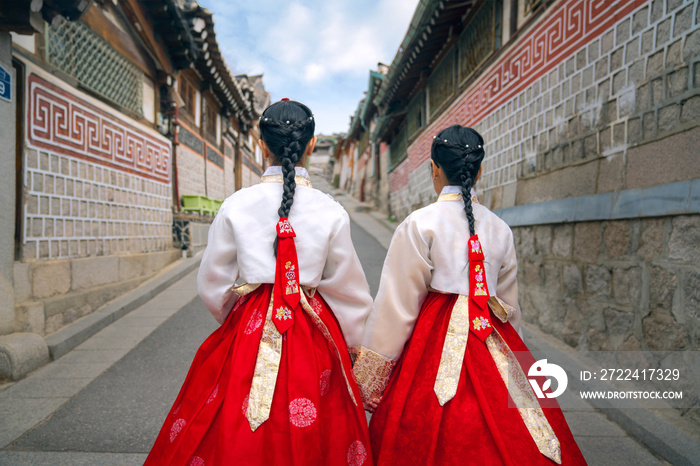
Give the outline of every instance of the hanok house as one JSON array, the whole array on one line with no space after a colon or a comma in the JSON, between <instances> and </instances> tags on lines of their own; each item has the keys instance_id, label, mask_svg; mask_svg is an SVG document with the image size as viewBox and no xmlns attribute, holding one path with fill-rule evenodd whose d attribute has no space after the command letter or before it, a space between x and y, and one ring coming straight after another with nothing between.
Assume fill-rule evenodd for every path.
<instances>
[{"instance_id":1,"label":"hanok house","mask_svg":"<svg viewBox=\"0 0 700 466\"><path fill-rule=\"evenodd\" d=\"M197 59L192 67L179 71L171 98L169 116L171 134L176 134L173 149L173 197L177 210L174 216L174 246L190 252L202 248L206 243L208 226L222 201L238 189L257 183L262 173L263 157L257 145L257 119L269 102L269 94L265 91L261 75L249 78L245 75L234 77L227 66L217 41L211 12L194 2L183 2L183 13L192 27L191 31L197 51Z\"/></svg>"},{"instance_id":2,"label":"hanok house","mask_svg":"<svg viewBox=\"0 0 700 466\"><path fill-rule=\"evenodd\" d=\"M700 140L700 18L696 1L600 0L504 0L486 1L430 0L419 4L409 29L374 100L378 110L374 135L389 145L390 212L399 219L436 199L428 169L432 136L454 123L474 127L486 140L486 156L477 189L481 202L505 219L513 229L519 261L520 300L525 320L580 350L697 350L700 345L700 321L697 317L700 289L700 164L697 157Z\"/></svg>"},{"instance_id":3,"label":"hanok house","mask_svg":"<svg viewBox=\"0 0 700 466\"><path fill-rule=\"evenodd\" d=\"M234 161L238 140L245 137L254 117L251 101L231 76L207 31L213 37L213 23L197 24L197 3L185 5L177 0L149 1L20 0L0 3L0 102L3 176L0 233L0 290L5 298L0 304L0 377L17 379L68 348L54 346L76 321L139 284L182 255L173 245L173 211L179 208L177 160L185 144L172 145L179 124L178 83L194 73L195 101L184 101L186 114L192 104L191 132L201 144L199 171L201 177L194 184L181 183L194 192L222 199L234 189L233 179Z\"/></svg>"},{"instance_id":4,"label":"hanok house","mask_svg":"<svg viewBox=\"0 0 700 466\"><path fill-rule=\"evenodd\" d=\"M386 144L377 142L377 136L372 134L377 127L377 108L374 101L382 82L388 71L388 66L379 62L378 70L369 72L369 80L365 98L360 101L355 113L352 117L350 127L346 139L353 142L353 153L349 154L353 161L352 180L350 184L350 193L363 202L370 202L376 207L382 209L386 204L381 201L382 197L386 199L388 183L384 182L388 166L386 156L382 164L382 155L387 153Z\"/></svg>"}]
</instances>

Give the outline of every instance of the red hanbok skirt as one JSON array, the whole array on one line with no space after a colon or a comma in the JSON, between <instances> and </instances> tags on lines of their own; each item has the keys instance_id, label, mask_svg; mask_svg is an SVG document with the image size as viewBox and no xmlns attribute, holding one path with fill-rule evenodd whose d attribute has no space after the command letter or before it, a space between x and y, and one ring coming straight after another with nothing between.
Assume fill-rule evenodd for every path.
<instances>
[{"instance_id":1,"label":"red hanbok skirt","mask_svg":"<svg viewBox=\"0 0 700 466\"><path fill-rule=\"evenodd\" d=\"M359 466L372 464L367 424L359 392L352 376L351 362L341 330L331 310L318 293L308 301L325 325L340 353L340 359L332 345L299 304L294 313L294 324L283 336L281 359L269 418L253 432L246 417L247 404L265 317L271 297L272 285L267 284L240 298L222 326L209 336L199 349L179 394L165 421L145 464L150 465L347 465ZM357 405L352 400L343 371L348 375Z\"/></svg>"},{"instance_id":2,"label":"red hanbok skirt","mask_svg":"<svg viewBox=\"0 0 700 466\"><path fill-rule=\"evenodd\" d=\"M500 465L504 464L551 465L557 464L539 452L517 409L509 404L508 390L486 345L473 334L469 334L462 370L455 397L440 407L434 388L443 346L452 308L457 298L454 294L429 293L424 302L413 333L395 370L379 405L370 422L370 433L374 458L378 465ZM546 399L546 407L542 410L560 442L562 465L586 464L558 405L553 399ZM535 362L522 340L509 323L504 324L494 317L491 322L513 352L523 352ZM526 367L523 360L522 353L517 353L522 367Z\"/></svg>"}]
</instances>

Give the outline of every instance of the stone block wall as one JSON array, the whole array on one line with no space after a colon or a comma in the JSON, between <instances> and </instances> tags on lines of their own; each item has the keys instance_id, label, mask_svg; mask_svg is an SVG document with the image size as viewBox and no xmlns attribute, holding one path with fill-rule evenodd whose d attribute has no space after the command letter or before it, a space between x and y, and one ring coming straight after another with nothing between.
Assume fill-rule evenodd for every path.
<instances>
[{"instance_id":1,"label":"stone block wall","mask_svg":"<svg viewBox=\"0 0 700 466\"><path fill-rule=\"evenodd\" d=\"M23 182L21 260L26 261L159 251L171 248L170 167L171 146L169 141L152 129L140 124L39 69L27 63L26 118L22 176Z\"/></svg>"},{"instance_id":2,"label":"stone block wall","mask_svg":"<svg viewBox=\"0 0 700 466\"><path fill-rule=\"evenodd\" d=\"M14 326L1 332L28 332L44 335L52 333L138 285L178 257L178 251L172 248L171 171L171 143L148 125L144 125L29 63L26 63L26 104L21 174L22 191L19 223L21 227L17 256L12 268L14 288Z\"/></svg>"},{"instance_id":3,"label":"stone block wall","mask_svg":"<svg viewBox=\"0 0 700 466\"><path fill-rule=\"evenodd\" d=\"M242 159L241 170L241 187L248 187L258 183L263 172L262 168L253 160L253 156L246 151L241 154Z\"/></svg>"},{"instance_id":4,"label":"stone block wall","mask_svg":"<svg viewBox=\"0 0 700 466\"><path fill-rule=\"evenodd\" d=\"M177 148L176 162L177 166L178 188L180 195L205 195L204 169L205 163L203 156L184 145L179 145Z\"/></svg>"},{"instance_id":5,"label":"stone block wall","mask_svg":"<svg viewBox=\"0 0 700 466\"><path fill-rule=\"evenodd\" d=\"M390 199L391 212L394 217L400 220L404 218L411 212L427 205L437 200L437 195L434 190L432 182L430 167L430 161L426 160L415 170L408 175L409 181L407 185L392 193Z\"/></svg>"},{"instance_id":6,"label":"stone block wall","mask_svg":"<svg viewBox=\"0 0 700 466\"><path fill-rule=\"evenodd\" d=\"M558 337L575 349L598 351L629 350L697 350L700 346L700 266L700 214L650 218L517 227L513 229L519 264L520 303L524 320Z\"/></svg>"},{"instance_id":7,"label":"stone block wall","mask_svg":"<svg viewBox=\"0 0 700 466\"><path fill-rule=\"evenodd\" d=\"M412 211L436 200L427 169L431 136L453 123L473 125L485 138L487 155L477 189L481 202L506 219L513 228L519 260L520 300L525 320L562 339L573 348L593 350L698 350L699 264L700 167L700 6L691 0L654 0L643 2L629 0L616 5L627 13L605 18L609 25L595 30L585 40L574 37L566 56L557 55L551 42L542 43L542 56L555 57L528 78L525 71L512 79L531 80L523 90L506 99L507 89L498 89L487 99L481 99L491 76L498 76L501 58L424 131L409 146L407 159L390 173L392 214L400 220ZM547 37L550 18L545 17L502 53L504 64L515 51L525 50L530 35ZM580 6L580 0L553 2L550 15Z\"/></svg>"},{"instance_id":8,"label":"stone block wall","mask_svg":"<svg viewBox=\"0 0 700 466\"><path fill-rule=\"evenodd\" d=\"M226 196L225 177L224 168L217 165L207 160L206 166L207 172L206 180L207 188L207 196L212 199L223 200L228 196ZM223 165L223 158L221 162Z\"/></svg>"},{"instance_id":9,"label":"stone block wall","mask_svg":"<svg viewBox=\"0 0 700 466\"><path fill-rule=\"evenodd\" d=\"M22 247L22 261L45 259L72 258L121 253L136 253L163 250L171 247L170 232L172 216L170 206L170 185L60 154L30 149L25 152L24 187L25 191L24 224Z\"/></svg>"},{"instance_id":10,"label":"stone block wall","mask_svg":"<svg viewBox=\"0 0 700 466\"><path fill-rule=\"evenodd\" d=\"M484 115L477 97L489 79L478 80L409 145L407 159L390 173L390 202L394 216L401 219L433 198L432 187L421 182L432 136L441 129L455 123L471 125L483 135L487 145L484 171L476 189L485 205L497 209L547 200L697 178L700 165L688 159L687 152L673 150L675 144L685 138L653 144L670 136L696 128L700 122L700 15L696 2L688 0L654 0L644 2L609 28L579 40L582 45L563 57L548 49L552 45L544 44L543 54L555 56L558 63L545 72L533 71L537 79L523 75L512 79L533 80L525 89ZM651 172L647 170L659 148L673 159ZM640 170L628 173L628 179L622 179L620 165L628 162L639 163ZM545 20L522 38L524 45L534 33L550 34ZM561 5L575 10L580 0L555 4L553 11ZM522 45L505 50L503 60L508 61ZM485 79L499 73L498 66L484 72ZM487 103L504 100L498 93L488 98ZM507 93L506 88L494 92Z\"/></svg>"},{"instance_id":11,"label":"stone block wall","mask_svg":"<svg viewBox=\"0 0 700 466\"><path fill-rule=\"evenodd\" d=\"M93 312L101 306L143 283L144 279L150 277L178 258L181 252L171 247L166 251L124 255L116 254L94 257L36 261L24 263L15 261L13 273L15 286L15 316L14 331L35 333L43 336L51 334L74 321Z\"/></svg>"},{"instance_id":12,"label":"stone block wall","mask_svg":"<svg viewBox=\"0 0 700 466\"><path fill-rule=\"evenodd\" d=\"M224 170L224 185L225 195L222 199L226 198L235 192L235 176L234 169L235 171L234 158L234 153L232 145L227 141L225 141L225 145Z\"/></svg>"}]
</instances>

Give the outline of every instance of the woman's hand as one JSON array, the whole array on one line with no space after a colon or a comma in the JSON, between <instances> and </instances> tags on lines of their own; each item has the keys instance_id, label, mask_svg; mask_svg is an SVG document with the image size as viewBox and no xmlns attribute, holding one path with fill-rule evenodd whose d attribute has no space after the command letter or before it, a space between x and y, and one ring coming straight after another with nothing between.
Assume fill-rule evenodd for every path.
<instances>
[{"instance_id":1,"label":"woman's hand","mask_svg":"<svg viewBox=\"0 0 700 466\"><path fill-rule=\"evenodd\" d=\"M371 413L374 413L378 406L381 401L381 397L379 398L374 398L370 401L368 403L368 407L367 411Z\"/></svg>"}]
</instances>

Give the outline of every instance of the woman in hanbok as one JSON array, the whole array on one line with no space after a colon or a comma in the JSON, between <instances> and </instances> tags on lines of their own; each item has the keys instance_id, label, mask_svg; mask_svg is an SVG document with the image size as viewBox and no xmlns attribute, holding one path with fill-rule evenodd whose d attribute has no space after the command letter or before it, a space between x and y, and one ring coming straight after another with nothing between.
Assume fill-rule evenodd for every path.
<instances>
[{"instance_id":1,"label":"woman in hanbok","mask_svg":"<svg viewBox=\"0 0 700 466\"><path fill-rule=\"evenodd\" d=\"M559 408L552 398L540 403L527 379L527 370L534 361L522 340L516 276L517 265L512 232L504 222L477 201L472 189L480 173L484 153L483 138L473 129L455 125L440 132L434 139L431 149L431 172L438 201L411 214L397 227L387 254L373 310L366 323L364 339L354 369L367 409L374 412L369 426L375 463L380 465L471 464L586 464Z\"/></svg>"},{"instance_id":2,"label":"woman in hanbok","mask_svg":"<svg viewBox=\"0 0 700 466\"><path fill-rule=\"evenodd\" d=\"M202 344L145 464L152 465L368 465L372 463L366 419L359 392L353 377L349 352L360 345L364 323L372 305L369 287L351 241L349 216L331 197L311 187L307 171L302 166L315 145L313 114L302 104L284 99L265 109L260 122L262 152L274 163L264 173L260 184L235 192L222 205L209 230L208 243L198 273L199 296L221 326Z\"/></svg>"}]
</instances>

